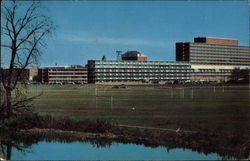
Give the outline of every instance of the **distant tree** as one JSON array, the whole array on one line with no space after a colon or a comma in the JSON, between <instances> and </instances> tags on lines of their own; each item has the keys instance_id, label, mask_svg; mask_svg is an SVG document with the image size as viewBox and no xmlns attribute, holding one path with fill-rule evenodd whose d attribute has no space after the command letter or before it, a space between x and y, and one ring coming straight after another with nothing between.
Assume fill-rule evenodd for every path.
<instances>
[{"instance_id":1,"label":"distant tree","mask_svg":"<svg viewBox=\"0 0 250 161\"><path fill-rule=\"evenodd\" d=\"M25 70L28 66L32 64L36 64L40 55L42 54L43 50L46 46L46 37L50 36L54 30L55 27L50 17L46 16L46 8L42 5L40 1L18 1L12 0L10 1L1 1L1 5L2 9L1 14L2 18L1 25L1 49L5 48L2 56L3 56L9 60L4 62L6 66L4 70L2 66L0 69L1 78L1 83L3 87L5 96L3 104L1 106L1 110L2 118L10 118L13 114L14 111L18 111L20 107L17 102L14 104L12 95L14 90L17 89L17 85L21 82L26 85L26 82L23 77Z\"/></svg>"},{"instance_id":2,"label":"distant tree","mask_svg":"<svg viewBox=\"0 0 250 161\"><path fill-rule=\"evenodd\" d=\"M237 82L248 83L249 81L249 69L242 69L237 68L233 69L233 70L229 78L230 81Z\"/></svg>"},{"instance_id":3,"label":"distant tree","mask_svg":"<svg viewBox=\"0 0 250 161\"><path fill-rule=\"evenodd\" d=\"M106 61L106 57L105 54L102 58L103 61Z\"/></svg>"}]
</instances>

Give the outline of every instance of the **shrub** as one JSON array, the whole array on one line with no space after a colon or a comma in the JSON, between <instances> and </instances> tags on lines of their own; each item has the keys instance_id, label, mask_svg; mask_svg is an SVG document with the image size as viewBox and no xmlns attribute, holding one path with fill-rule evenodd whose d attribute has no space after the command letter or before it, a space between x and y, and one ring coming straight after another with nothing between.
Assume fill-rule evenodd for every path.
<instances>
[{"instance_id":1,"label":"shrub","mask_svg":"<svg viewBox=\"0 0 250 161\"><path fill-rule=\"evenodd\" d=\"M84 132L103 133L108 132L112 132L112 130L116 128L116 125L106 120L98 120L100 119L94 120L84 120L78 121L65 118L54 118L50 116L39 116L39 122L37 127L40 128L47 128L63 130L76 131Z\"/></svg>"}]
</instances>

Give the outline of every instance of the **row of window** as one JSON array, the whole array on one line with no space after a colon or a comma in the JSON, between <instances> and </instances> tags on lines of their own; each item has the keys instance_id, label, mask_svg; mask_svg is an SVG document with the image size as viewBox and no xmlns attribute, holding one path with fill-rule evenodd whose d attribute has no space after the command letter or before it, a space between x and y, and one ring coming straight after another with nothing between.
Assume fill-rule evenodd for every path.
<instances>
[{"instance_id":1,"label":"row of window","mask_svg":"<svg viewBox=\"0 0 250 161\"><path fill-rule=\"evenodd\" d=\"M59 78L69 79L72 78L87 78L87 76L49 76L50 79Z\"/></svg>"},{"instance_id":2,"label":"row of window","mask_svg":"<svg viewBox=\"0 0 250 161\"><path fill-rule=\"evenodd\" d=\"M231 70L225 70L221 69L218 71L217 71L213 69L199 69L199 72L206 73L220 73L218 72L226 73L230 73L233 71ZM197 71L194 73L199 73Z\"/></svg>"},{"instance_id":3,"label":"row of window","mask_svg":"<svg viewBox=\"0 0 250 161\"><path fill-rule=\"evenodd\" d=\"M223 72L197 72L193 73L193 75L231 75L231 73Z\"/></svg>"},{"instance_id":4,"label":"row of window","mask_svg":"<svg viewBox=\"0 0 250 161\"><path fill-rule=\"evenodd\" d=\"M237 65L235 66L242 65L249 65L249 63L233 63L229 62L231 63L227 62L216 62L212 61L214 62L200 61L194 60L193 59L192 64L201 64L206 65L204 64L217 65Z\"/></svg>"},{"instance_id":5,"label":"row of window","mask_svg":"<svg viewBox=\"0 0 250 161\"><path fill-rule=\"evenodd\" d=\"M95 74L96 77L103 77L107 76L118 77L126 77L141 76L146 77L153 76L157 77L158 76L162 76L166 77L171 76L190 76L191 74L191 73L179 74L174 73L162 74L157 74L153 73L155 74ZM200 74L198 73L205 74L229 74L232 72L227 72L221 71L217 72L213 71L215 72L197 71L199 72L193 72L192 74Z\"/></svg>"},{"instance_id":6,"label":"row of window","mask_svg":"<svg viewBox=\"0 0 250 161\"><path fill-rule=\"evenodd\" d=\"M225 51L229 51L227 52L232 51L238 52L249 51L250 49L250 48L225 48L211 47L206 47L202 46L204 47L200 46L190 46L191 50L193 47L195 49L210 50Z\"/></svg>"},{"instance_id":7,"label":"row of window","mask_svg":"<svg viewBox=\"0 0 250 161\"><path fill-rule=\"evenodd\" d=\"M148 66L146 67L142 66L138 67L132 66L121 66L123 67L119 66L97 66L94 68L99 69L125 69L123 70L132 69L189 69L190 67L191 66L185 67L180 67L166 66L167 67L161 66Z\"/></svg>"},{"instance_id":8,"label":"row of window","mask_svg":"<svg viewBox=\"0 0 250 161\"><path fill-rule=\"evenodd\" d=\"M250 60L250 58L244 58L230 57L224 57L212 56L208 56L204 55L206 56L192 56L192 58L206 58L213 59L211 58L218 59L231 59L244 60Z\"/></svg>"},{"instance_id":9,"label":"row of window","mask_svg":"<svg viewBox=\"0 0 250 161\"><path fill-rule=\"evenodd\" d=\"M199 61L197 60L202 61L202 60L209 61L215 61L230 62L237 62L248 63L246 62L250 63L250 59L248 60L244 60L246 59L241 60L230 58L225 59L221 58L216 58L206 57L208 58L204 57L192 57L191 60L195 60Z\"/></svg>"},{"instance_id":10,"label":"row of window","mask_svg":"<svg viewBox=\"0 0 250 161\"><path fill-rule=\"evenodd\" d=\"M215 56L227 57L231 57L246 58L250 58L250 54L243 54L245 55L241 54L232 54L218 53L219 52L215 53L209 53L195 52L197 51L193 52L193 51L189 54L194 55L202 55L206 56L209 55L214 57Z\"/></svg>"},{"instance_id":11,"label":"row of window","mask_svg":"<svg viewBox=\"0 0 250 161\"><path fill-rule=\"evenodd\" d=\"M104 72L119 73L132 73L130 72L137 73L148 73L155 72L153 73L159 72L159 73L174 72L190 72L191 70L192 69L186 70L119 70L103 69L96 69L95 72Z\"/></svg>"},{"instance_id":12,"label":"row of window","mask_svg":"<svg viewBox=\"0 0 250 161\"><path fill-rule=\"evenodd\" d=\"M222 59L230 59L245 60L250 60L250 58L243 58L231 56L223 56L225 57L221 56L212 56L208 55L196 54L192 54L191 58L205 58L209 59L213 58Z\"/></svg>"},{"instance_id":13,"label":"row of window","mask_svg":"<svg viewBox=\"0 0 250 161\"><path fill-rule=\"evenodd\" d=\"M246 64L250 62L248 61L237 61L239 60L235 61L237 60L232 60L218 59L207 59L203 60L199 59L193 59L189 60L193 63L194 62L206 62L210 63L211 62L226 63L231 63L229 64L233 63Z\"/></svg>"},{"instance_id":14,"label":"row of window","mask_svg":"<svg viewBox=\"0 0 250 161\"><path fill-rule=\"evenodd\" d=\"M163 80L161 81L167 80L171 80L182 79L187 80L185 79L190 79L190 77L168 77L170 78L162 77L146 77L148 78L140 77L132 77L128 78L120 77L97 77L99 78L94 78L91 80L100 80L98 81L103 80L131 80L129 81L134 80Z\"/></svg>"},{"instance_id":15,"label":"row of window","mask_svg":"<svg viewBox=\"0 0 250 161\"><path fill-rule=\"evenodd\" d=\"M203 77L201 78L205 77L203 78L210 77L228 77L228 75L196 75L192 77L195 77L193 78L199 77Z\"/></svg>"},{"instance_id":16,"label":"row of window","mask_svg":"<svg viewBox=\"0 0 250 161\"><path fill-rule=\"evenodd\" d=\"M48 71L60 71L58 72L63 71L73 71L71 72L78 71L87 71L87 68L83 69L48 69Z\"/></svg>"},{"instance_id":17,"label":"row of window","mask_svg":"<svg viewBox=\"0 0 250 161\"><path fill-rule=\"evenodd\" d=\"M244 54L248 55L247 54L249 55L249 50L241 51L233 51L221 50L207 49L206 50L204 49L200 50L196 49L192 49L191 47L190 51L193 52L197 51L202 52L206 52L219 53L217 54L222 53L229 53L227 55L230 53L231 56L231 53L235 53L237 55Z\"/></svg>"},{"instance_id":18,"label":"row of window","mask_svg":"<svg viewBox=\"0 0 250 161\"><path fill-rule=\"evenodd\" d=\"M151 76L188 76L191 74L187 73L179 74L175 73L161 74L154 73L150 74L128 74L130 73L126 74L101 74L97 73L99 74L95 74L95 76L117 76L121 77L126 76L146 76L144 77Z\"/></svg>"},{"instance_id":19,"label":"row of window","mask_svg":"<svg viewBox=\"0 0 250 161\"><path fill-rule=\"evenodd\" d=\"M159 81L168 82L174 82L175 80L179 80L177 79L164 79L160 80L156 79L144 80L130 79L132 80L122 80L116 79L118 80L114 80L110 79L112 80L95 80L95 82L144 82L148 81L152 82L150 81L155 82ZM186 81L191 79L178 79L181 81Z\"/></svg>"},{"instance_id":20,"label":"row of window","mask_svg":"<svg viewBox=\"0 0 250 161\"><path fill-rule=\"evenodd\" d=\"M248 46L244 46L232 45L215 44L211 44L197 43L190 43L190 46L195 47L209 47L209 48L211 47L216 48L216 47L220 49L222 48L223 49L229 49L227 48L236 49L250 49Z\"/></svg>"},{"instance_id":21,"label":"row of window","mask_svg":"<svg viewBox=\"0 0 250 161\"><path fill-rule=\"evenodd\" d=\"M87 73L86 72L82 73L63 73L59 72L61 73L55 73L51 72L47 74L52 75L87 75Z\"/></svg>"},{"instance_id":22,"label":"row of window","mask_svg":"<svg viewBox=\"0 0 250 161\"><path fill-rule=\"evenodd\" d=\"M91 63L89 64L90 66L95 64L96 65L113 65L118 66L116 65L126 66L130 65L135 66L143 66L141 65L148 66L157 66L161 65L166 66L187 66L190 64L181 62L176 62L164 63L156 61L151 61L153 62L148 61L142 62L144 61L100 61L96 60L98 61L93 62L93 64Z\"/></svg>"}]
</instances>

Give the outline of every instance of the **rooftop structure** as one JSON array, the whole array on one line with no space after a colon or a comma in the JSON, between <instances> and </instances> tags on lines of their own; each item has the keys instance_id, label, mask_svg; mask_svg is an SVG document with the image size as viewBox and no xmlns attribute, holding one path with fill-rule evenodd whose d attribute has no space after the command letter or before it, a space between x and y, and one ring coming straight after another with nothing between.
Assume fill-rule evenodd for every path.
<instances>
[{"instance_id":1,"label":"rooftop structure","mask_svg":"<svg viewBox=\"0 0 250 161\"><path fill-rule=\"evenodd\" d=\"M142 61L147 61L147 56L144 55L137 51L127 51L126 53L122 54L122 60L127 60Z\"/></svg>"},{"instance_id":2,"label":"rooftop structure","mask_svg":"<svg viewBox=\"0 0 250 161\"><path fill-rule=\"evenodd\" d=\"M202 43L213 44L228 45L236 45L237 47L238 43L238 40L231 39L225 38L218 38L202 37L196 37L195 39L194 37L194 42L197 43Z\"/></svg>"}]
</instances>

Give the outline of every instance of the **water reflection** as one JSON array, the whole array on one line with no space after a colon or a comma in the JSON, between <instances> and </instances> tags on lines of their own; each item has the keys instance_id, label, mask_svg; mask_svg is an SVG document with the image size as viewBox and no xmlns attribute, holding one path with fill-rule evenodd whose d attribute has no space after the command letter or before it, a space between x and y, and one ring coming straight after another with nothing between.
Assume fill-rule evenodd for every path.
<instances>
[{"instance_id":1,"label":"water reflection","mask_svg":"<svg viewBox=\"0 0 250 161\"><path fill-rule=\"evenodd\" d=\"M112 139L100 136L98 137L83 137L77 134L73 136L71 133L53 132L50 133L46 132L41 132L37 133L14 134L10 135L1 134L1 145L0 147L1 153L0 157L8 160L15 159L22 159L20 158L13 158L13 148L16 155L17 151L22 152L28 154L39 147L40 147L39 152L41 149L41 144L45 144L44 147L52 146L62 147L62 146L76 148L83 148L83 145L89 144L96 149L107 149L115 151L110 153L115 156L115 152L118 152L113 149L122 149L131 153L138 151L144 151L146 157L149 152L141 147L147 147L156 148L151 150L159 154L158 158L156 154L154 158L124 158L124 155L125 154L119 154L123 157L119 159L138 159L140 160L149 159L155 160L158 159L176 159L178 158L168 158L175 156L177 157L184 156L180 159L187 159L188 156L190 160L191 159L197 159L201 160L204 159L208 160L215 159L220 159L225 160L239 158L247 158L249 147L247 143L239 148L236 140L231 140L222 144L216 146L213 142L205 142L203 136L196 137L194 142L194 136L190 135L189 137L185 136L180 136L174 137L174 135L167 139L168 141L164 143L166 145L160 145L156 143L138 139L132 138L134 139L129 138L125 139L121 137L116 138L112 138ZM118 159L120 158L100 158L84 158L87 159L92 159L96 160L101 159ZM32 158L35 159L47 159L45 158ZM63 158L51 158L57 160ZM212 141L212 139L208 138L206 140ZM164 158L164 155L168 155L167 158ZM165 149L163 154L162 148ZM114 147L115 143L118 146ZM149 156L154 156L153 153ZM80 158L72 158L75 159L82 159ZM60 149L57 151L61 153ZM65 155L68 153L64 151ZM45 153L43 157L47 156ZM180 156L176 155L179 154Z\"/></svg>"},{"instance_id":2,"label":"water reflection","mask_svg":"<svg viewBox=\"0 0 250 161\"><path fill-rule=\"evenodd\" d=\"M156 160L191 159L200 160L204 159L209 160L216 160L221 158L216 154L212 154L206 155L200 154L197 152L192 152L191 150L175 149L170 150L170 152L166 152L166 149L163 147L151 148L140 145L130 144L114 143L109 147L103 147L97 148L92 146L90 143L84 142L61 143L55 142L38 142L40 143L31 146L32 152L30 153L26 153L25 155L13 149L12 159L15 160L122 160L120 159L127 160Z\"/></svg>"}]
</instances>

